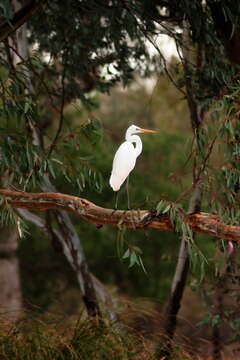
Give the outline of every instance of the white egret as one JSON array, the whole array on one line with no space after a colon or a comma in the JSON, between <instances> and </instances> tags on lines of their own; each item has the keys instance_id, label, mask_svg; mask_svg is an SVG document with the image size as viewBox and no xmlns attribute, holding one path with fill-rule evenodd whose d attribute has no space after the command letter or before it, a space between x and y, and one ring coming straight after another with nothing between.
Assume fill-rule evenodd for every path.
<instances>
[{"instance_id":1,"label":"white egret","mask_svg":"<svg viewBox=\"0 0 240 360\"><path fill-rule=\"evenodd\" d=\"M116 153L114 157L111 175L109 183L113 190L113 191L117 192L127 178L127 188L128 204L128 208L130 208L129 203L128 183L128 179L130 172L134 169L136 162L137 157L141 154L142 150L142 142L140 137L135 134L142 133L153 133L157 132L153 130L144 129L134 125L131 125L126 132L125 139L126 141L121 144ZM117 195L116 197L115 209L117 206Z\"/></svg>"}]
</instances>

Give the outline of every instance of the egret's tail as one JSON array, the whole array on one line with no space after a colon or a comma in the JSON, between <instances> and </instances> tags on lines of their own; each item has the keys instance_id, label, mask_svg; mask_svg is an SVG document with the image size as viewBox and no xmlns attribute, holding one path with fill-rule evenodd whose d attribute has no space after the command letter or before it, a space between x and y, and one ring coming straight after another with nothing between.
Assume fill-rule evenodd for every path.
<instances>
[{"instance_id":1,"label":"egret's tail","mask_svg":"<svg viewBox=\"0 0 240 360\"><path fill-rule=\"evenodd\" d=\"M117 191L120 189L121 183L120 185L119 181L117 181L116 177L112 176L114 175L112 173L109 181L110 186L112 187L113 191Z\"/></svg>"}]
</instances>

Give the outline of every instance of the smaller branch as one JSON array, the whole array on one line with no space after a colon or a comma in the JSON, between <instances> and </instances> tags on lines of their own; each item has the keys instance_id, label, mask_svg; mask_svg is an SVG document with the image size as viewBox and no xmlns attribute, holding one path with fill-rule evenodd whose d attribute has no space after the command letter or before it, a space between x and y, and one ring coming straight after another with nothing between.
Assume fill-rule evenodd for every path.
<instances>
[{"instance_id":1,"label":"smaller branch","mask_svg":"<svg viewBox=\"0 0 240 360\"><path fill-rule=\"evenodd\" d=\"M75 214L97 225L107 225L116 226L123 225L127 227L135 229L146 228L152 228L162 230L175 230L168 215L164 214L156 215L156 210L116 210L104 208L98 206L86 199L66 194L49 192L43 193L32 193L20 192L4 189L0 189L0 194L2 194L9 205L15 208L22 208L32 210L38 210L43 211L53 209L64 210ZM188 214L183 217L183 222L189 225L193 232L198 232L207 234L214 237L230 241L240 242L240 225L229 225L221 222L218 215L201 212L198 213L192 213Z\"/></svg>"},{"instance_id":2,"label":"smaller branch","mask_svg":"<svg viewBox=\"0 0 240 360\"><path fill-rule=\"evenodd\" d=\"M196 177L196 181L198 182L201 178L201 176L204 172L206 168L208 161L212 153L213 147L214 146L218 136L217 134L213 139L209 146L207 153L198 171L198 173Z\"/></svg>"},{"instance_id":3,"label":"smaller branch","mask_svg":"<svg viewBox=\"0 0 240 360\"><path fill-rule=\"evenodd\" d=\"M60 111L59 122L58 128L55 136L49 150L48 155L49 156L50 156L56 144L60 134L61 133L64 119L63 110L64 112L65 98L65 81L66 67L63 63L63 67L64 66L61 78L61 86L62 90L61 99Z\"/></svg>"},{"instance_id":4,"label":"smaller branch","mask_svg":"<svg viewBox=\"0 0 240 360\"><path fill-rule=\"evenodd\" d=\"M6 39L12 32L14 32L22 25L28 20L38 11L40 7L40 3L39 3L35 0L31 0L33 1L30 1L18 11L14 14L13 19L10 20L12 21L6 21L0 24L0 41L2 41Z\"/></svg>"}]
</instances>

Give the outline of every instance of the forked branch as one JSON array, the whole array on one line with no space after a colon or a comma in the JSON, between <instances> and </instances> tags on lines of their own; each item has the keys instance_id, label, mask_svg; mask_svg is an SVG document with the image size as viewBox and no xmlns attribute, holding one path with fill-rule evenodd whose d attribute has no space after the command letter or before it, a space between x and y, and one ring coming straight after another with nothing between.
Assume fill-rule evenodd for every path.
<instances>
[{"instance_id":1,"label":"forked branch","mask_svg":"<svg viewBox=\"0 0 240 360\"><path fill-rule=\"evenodd\" d=\"M73 213L97 225L108 225L117 226L121 224L134 229L145 228L153 228L163 230L175 230L168 215L164 214L157 215L155 210L117 210L109 209L98 206L86 199L66 194L45 192L43 193L35 193L19 192L6 189L0 189L0 193L12 208L22 208L30 210L35 210L42 211L52 209L58 209ZM200 212L198 213L188 214L183 217L183 221L190 226L193 232L201 232L212 236L218 238L240 242L240 226L226 224L220 221L219 215Z\"/></svg>"}]
</instances>

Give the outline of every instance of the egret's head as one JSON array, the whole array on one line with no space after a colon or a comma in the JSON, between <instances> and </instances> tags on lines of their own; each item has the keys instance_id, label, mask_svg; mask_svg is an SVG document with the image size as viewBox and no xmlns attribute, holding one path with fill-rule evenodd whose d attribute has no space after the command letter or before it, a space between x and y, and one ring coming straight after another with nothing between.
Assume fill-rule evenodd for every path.
<instances>
[{"instance_id":1,"label":"egret's head","mask_svg":"<svg viewBox=\"0 0 240 360\"><path fill-rule=\"evenodd\" d=\"M142 128L138 126L134 125L132 125L127 129L126 136L127 137L135 134L144 133L154 133L157 131Z\"/></svg>"}]
</instances>

